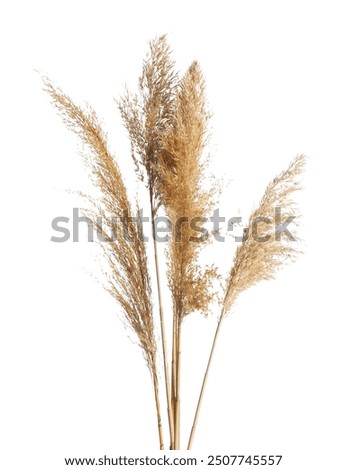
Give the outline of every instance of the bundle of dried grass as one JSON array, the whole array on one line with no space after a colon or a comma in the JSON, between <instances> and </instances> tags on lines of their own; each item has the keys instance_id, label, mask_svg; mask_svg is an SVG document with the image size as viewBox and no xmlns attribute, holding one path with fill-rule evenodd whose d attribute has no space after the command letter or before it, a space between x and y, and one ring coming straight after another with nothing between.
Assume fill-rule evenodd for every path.
<instances>
[{"instance_id":1,"label":"bundle of dried grass","mask_svg":"<svg viewBox=\"0 0 347 470\"><path fill-rule=\"evenodd\" d=\"M181 336L183 321L191 312L196 311L206 314L214 297L212 286L218 274L215 266L203 266L200 260L201 249L210 241L205 236L198 238L196 234L197 226L203 225L214 203L216 192L206 185L205 174L208 161L205 154L209 116L205 99L205 84L199 65L194 61L181 79L175 71L175 65L165 36L161 36L150 43L149 53L143 65L137 94L126 92L118 104L131 144L131 153L138 177L147 187L151 211L156 289L158 304L170 440L170 449L180 449L180 406ZM101 244L109 268L106 277L106 287L121 307L126 322L136 334L152 377L157 415L160 449L164 448L160 408L157 359L158 347L155 332L149 264L141 224L128 217L133 210L117 162L108 149L106 136L93 109L89 106L85 109L75 105L69 97L45 78L44 86L67 126L78 135L84 145L84 160L91 173L92 180L101 193L97 203L90 199L92 223L107 243ZM196 410L188 447L192 446L202 400L215 347L222 322L235 303L240 293L260 281L272 278L278 269L297 255L296 249L284 236L280 237L275 211L279 206L283 219L297 214L291 195L299 189L298 178L304 167L305 158L299 155L288 168L270 183L258 208L253 211L249 220L247 235L236 251L233 265L226 280L224 298ZM155 229L155 217L160 209L168 215L174 230L167 248L168 260L168 282L172 297L172 354L170 375L165 322ZM114 216L122 219L123 227L114 238ZM139 217L140 211L137 204L134 211ZM257 238L252 231L257 226Z\"/></svg>"}]
</instances>

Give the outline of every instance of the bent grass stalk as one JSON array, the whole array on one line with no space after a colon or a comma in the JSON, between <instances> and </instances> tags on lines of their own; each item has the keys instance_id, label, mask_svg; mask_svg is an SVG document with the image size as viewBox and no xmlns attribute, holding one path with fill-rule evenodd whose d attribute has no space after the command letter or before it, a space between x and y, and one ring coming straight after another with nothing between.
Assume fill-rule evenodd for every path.
<instances>
[{"instance_id":1,"label":"bent grass stalk","mask_svg":"<svg viewBox=\"0 0 347 470\"><path fill-rule=\"evenodd\" d=\"M218 321L210 353L201 388L188 444L188 451L192 447L207 381L222 322L232 307L241 292L263 280L273 279L278 269L285 265L289 261L293 261L299 252L289 244L287 239L279 238L278 227L274 218L275 207L281 207L282 213L286 218L294 217L294 203L291 197L294 192L301 189L298 178L303 171L306 159L304 155L299 155L291 163L288 168L275 178L267 187L259 207L254 210L249 219L248 227L253 227L257 221L269 220L270 224L261 224L258 230L258 237L263 240L267 237L267 241L261 243L248 233L236 252L233 265L226 283L224 300L220 317Z\"/></svg>"}]
</instances>

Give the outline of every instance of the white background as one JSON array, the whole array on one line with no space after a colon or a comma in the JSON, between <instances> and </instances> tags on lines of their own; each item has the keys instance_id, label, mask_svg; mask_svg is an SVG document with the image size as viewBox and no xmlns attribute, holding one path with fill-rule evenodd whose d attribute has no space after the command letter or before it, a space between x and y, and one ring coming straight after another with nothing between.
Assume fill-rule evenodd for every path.
<instances>
[{"instance_id":1,"label":"white background","mask_svg":"<svg viewBox=\"0 0 347 470\"><path fill-rule=\"evenodd\" d=\"M347 83L346 53L347 37L345 2L273 1L131 1L111 1L3 2L0 8L1 72L0 104L1 122L1 258L0 333L1 366L0 469L66 469L63 458L155 454L157 446L155 414L150 381L140 353L126 336L113 301L89 275L97 250L86 243L52 243L51 218L61 215L71 217L75 199L64 190L88 188L87 177L80 161L75 137L64 128L41 88L40 73L47 74L78 102L89 101L101 116L130 185L133 180L127 142L114 101L127 85L134 88L150 38L167 32L180 70L184 70L192 59L199 59L206 78L209 104L213 113L211 151L214 172L228 181L220 203L229 216L248 214L270 179L298 153L308 154L309 161L304 179L305 190L299 198L304 220L300 230L305 254L270 283L264 283L242 295L223 328L207 390L192 455L225 454L284 454L280 468L294 470L346 469L346 315L345 286L346 246L345 186ZM208 321L196 315L186 320L183 341L182 442L186 442L218 311ZM217 246L216 263L231 262L233 246Z\"/></svg>"}]
</instances>

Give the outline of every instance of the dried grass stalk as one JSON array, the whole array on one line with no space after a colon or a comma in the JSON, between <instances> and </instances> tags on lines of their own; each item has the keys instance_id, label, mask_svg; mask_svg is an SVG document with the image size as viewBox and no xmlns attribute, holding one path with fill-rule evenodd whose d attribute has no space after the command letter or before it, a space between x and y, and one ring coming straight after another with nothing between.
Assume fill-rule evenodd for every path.
<instances>
[{"instance_id":1,"label":"dried grass stalk","mask_svg":"<svg viewBox=\"0 0 347 470\"><path fill-rule=\"evenodd\" d=\"M162 200L161 194L159 190L160 182L160 175L158 169L158 162L162 152L162 138L168 131L172 124L175 111L175 98L178 78L174 70L174 65L165 36L161 36L150 43L150 52L143 65L142 75L139 80L139 94L131 95L128 91L118 104L125 126L128 131L132 149L132 155L139 179L146 182L149 192L151 211L152 235L153 240L157 288L164 368L168 416L170 436L170 449L174 449L174 422L171 396L166 334L162 298L158 254L154 220Z\"/></svg>"},{"instance_id":2,"label":"dried grass stalk","mask_svg":"<svg viewBox=\"0 0 347 470\"><path fill-rule=\"evenodd\" d=\"M240 293L261 281L273 279L277 271L287 263L295 260L298 253L297 247L292 242L297 239L291 240L281 233L282 227L278 225L276 218L276 208L281 208L281 217L285 220L291 217L297 217L297 211L292 197L293 193L301 189L298 178L303 171L305 163L305 155L299 155L292 161L287 170L284 171L269 184L259 205L252 213L249 220L247 233L243 241L236 251L233 266L226 280L225 294L221 314L218 321L200 393L188 445L189 450L192 446L210 368L222 322L233 306ZM257 229L256 237L251 231L256 225Z\"/></svg>"},{"instance_id":3,"label":"dried grass stalk","mask_svg":"<svg viewBox=\"0 0 347 470\"><path fill-rule=\"evenodd\" d=\"M94 204L94 212L93 223L106 242L101 244L108 262L109 270L106 274L106 288L113 296L121 307L124 315L125 323L133 330L137 337L151 375L153 384L157 414L158 429L160 448L164 448L158 387L157 357L157 349L154 328L151 286L151 282L148 270L148 263L143 234L141 225L136 223L130 223L129 218L132 209L122 177L118 166L107 147L106 136L102 129L95 112L89 105L86 111L73 103L71 99L47 78L44 78L44 87L51 97L53 103L61 115L66 125L78 135L84 145L84 162L91 172L92 179L100 192L99 204ZM122 217L125 230L119 230L116 238L111 235L114 231L114 221L113 217ZM103 222L101 225L98 218L101 214Z\"/></svg>"},{"instance_id":4,"label":"dried grass stalk","mask_svg":"<svg viewBox=\"0 0 347 470\"><path fill-rule=\"evenodd\" d=\"M205 268L199 264L199 254L204 243L196 239L196 231L192 225L193 220L202 222L211 209L214 191L206 189L204 174L207 161L203 157L203 152L206 142L206 135L209 116L205 104L205 85L199 65L194 61L179 84L177 93L175 114L172 124L162 138L162 151L159 155L158 164L159 168L158 191L160 198L175 229L169 248L169 264L168 275L174 308L173 317L172 385L172 397L175 420L175 449L180 449L180 381L181 359L181 333L183 317L196 310L206 313L212 296L209 290L216 272L213 267Z\"/></svg>"}]
</instances>

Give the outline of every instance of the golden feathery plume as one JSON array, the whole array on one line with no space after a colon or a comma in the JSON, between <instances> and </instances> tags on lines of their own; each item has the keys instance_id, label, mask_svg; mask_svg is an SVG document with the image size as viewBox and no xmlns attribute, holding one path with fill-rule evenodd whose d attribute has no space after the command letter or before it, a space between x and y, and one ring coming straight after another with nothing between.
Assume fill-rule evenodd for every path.
<instances>
[{"instance_id":1,"label":"golden feathery plume","mask_svg":"<svg viewBox=\"0 0 347 470\"><path fill-rule=\"evenodd\" d=\"M299 155L292 161L287 170L284 171L269 184L259 205L251 214L243 241L236 251L233 266L226 281L225 295L221 313L217 325L208 362L205 373L195 414L187 449L191 449L195 433L202 401L217 340L223 319L230 311L240 293L261 281L274 278L277 270L296 258L298 251L293 242L297 241L296 236L284 234L283 227L277 218L280 210L280 219L293 221L297 216L297 211L291 195L302 188L298 179L304 169L306 159L304 155Z\"/></svg>"},{"instance_id":2,"label":"golden feathery plume","mask_svg":"<svg viewBox=\"0 0 347 470\"><path fill-rule=\"evenodd\" d=\"M162 202L162 198L158 189L160 176L158 170L158 162L162 152L162 138L168 131L172 124L175 108L175 96L177 84L177 75L174 69L174 62L170 55L170 51L165 35L150 42L150 49L149 54L143 65L142 75L139 80L139 87L138 94L131 95L128 91L118 104L120 112L129 135L132 151L132 155L139 179L146 182L149 192L151 211L152 235L153 239L158 301L165 379L167 406L170 436L170 450L174 447L173 441L174 433L173 413L171 407L170 384L164 315L163 310L159 264L154 219Z\"/></svg>"},{"instance_id":3,"label":"golden feathery plume","mask_svg":"<svg viewBox=\"0 0 347 470\"><path fill-rule=\"evenodd\" d=\"M225 313L229 312L239 294L243 291L263 280L273 279L278 269L289 261L293 261L298 253L292 242L297 238L293 232L289 238L283 233L280 220L297 219L297 211L291 197L293 193L301 188L298 178L303 171L305 163L305 155L298 155L291 163L288 168L273 180L267 187L260 204L252 213L249 219L247 232L241 245L237 248L232 269L228 279L224 304Z\"/></svg>"},{"instance_id":4,"label":"golden feathery plume","mask_svg":"<svg viewBox=\"0 0 347 470\"><path fill-rule=\"evenodd\" d=\"M180 83L177 98L177 107L173 126L162 138L163 151L160 155L159 163L160 177L159 191L174 230L170 245L169 280L177 316L181 319L193 311L200 311L207 313L208 306L212 298L210 293L211 279L215 272L212 268L205 270L201 268L198 258L199 253L204 244L208 241L205 236L197 237L197 228L207 221L206 216L211 210L214 190L206 188L205 172L207 159L202 157L206 142L207 125L209 118L205 102L205 85L201 71L197 62L193 62Z\"/></svg>"},{"instance_id":5,"label":"golden feathery plume","mask_svg":"<svg viewBox=\"0 0 347 470\"><path fill-rule=\"evenodd\" d=\"M174 68L175 63L171 57L170 49L165 34L150 42L150 50L147 58L144 62L142 73L139 79L139 89L137 94L131 94L127 91L118 103L120 112L129 135L132 147L132 155L141 180L145 179L142 169L145 169L147 184L151 192L151 196L156 199L155 209L157 209L161 199L158 189L158 159L162 151L161 139L171 126L175 112L175 101L178 78Z\"/></svg>"},{"instance_id":6,"label":"golden feathery plume","mask_svg":"<svg viewBox=\"0 0 347 470\"><path fill-rule=\"evenodd\" d=\"M197 227L204 223L212 205L213 191L204 187L204 176L206 161L202 158L206 142L206 133L209 116L205 104L205 85L199 65L194 61L179 84L176 101L176 110L172 125L162 137L162 151L159 155L159 166L158 191L173 227L173 233L169 248L168 275L173 304L172 395L175 424L175 449L180 449L180 380L181 358L181 329L183 318L190 313L197 310L206 313L212 297L210 288L216 272L213 267L203 268L199 262L199 254L206 238L197 236Z\"/></svg>"},{"instance_id":7,"label":"golden feathery plume","mask_svg":"<svg viewBox=\"0 0 347 470\"><path fill-rule=\"evenodd\" d=\"M95 210L91 212L93 224L103 238L102 248L105 254L109 269L107 274L106 287L121 307L125 318L125 322L135 333L151 374L154 390L157 413L158 428L160 448L164 448L160 408L156 357L157 351L154 328L151 294L151 286L144 239L141 224L130 221L131 206L119 167L108 148L105 134L93 109L89 106L85 110L73 103L70 97L53 85L49 78L44 78L44 88L48 93L67 127L77 134L84 145L83 159L89 169L93 180L101 195L98 203L92 203ZM115 237L115 218L122 218L122 230L118 230Z\"/></svg>"}]
</instances>

